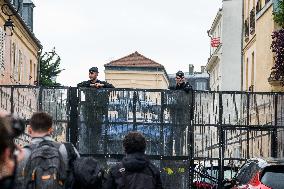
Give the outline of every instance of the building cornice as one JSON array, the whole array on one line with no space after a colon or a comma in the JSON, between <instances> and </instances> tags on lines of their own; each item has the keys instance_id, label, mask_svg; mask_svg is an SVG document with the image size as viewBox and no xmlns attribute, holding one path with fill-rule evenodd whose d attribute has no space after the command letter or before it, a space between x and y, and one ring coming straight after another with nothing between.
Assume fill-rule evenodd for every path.
<instances>
[{"instance_id":1,"label":"building cornice","mask_svg":"<svg viewBox=\"0 0 284 189\"><path fill-rule=\"evenodd\" d=\"M265 4L265 5L256 15L256 20L258 20L264 13L265 15L265 13L272 5L272 0L269 1L269 2Z\"/></svg>"},{"instance_id":2,"label":"building cornice","mask_svg":"<svg viewBox=\"0 0 284 189\"><path fill-rule=\"evenodd\" d=\"M255 43L256 39L256 34L254 34L252 38L246 43L243 49L243 51L246 51Z\"/></svg>"},{"instance_id":3,"label":"building cornice","mask_svg":"<svg viewBox=\"0 0 284 189\"><path fill-rule=\"evenodd\" d=\"M221 19L222 15L222 8L220 8L217 13L213 22L209 31L209 32L212 36L214 30L218 24L220 19Z\"/></svg>"},{"instance_id":4,"label":"building cornice","mask_svg":"<svg viewBox=\"0 0 284 189\"><path fill-rule=\"evenodd\" d=\"M219 57L219 60L222 53L221 50L222 45L221 43L218 47L210 57L209 59L208 57L208 61L206 67L206 71L212 70L211 69L211 68L214 64L214 63Z\"/></svg>"}]
</instances>

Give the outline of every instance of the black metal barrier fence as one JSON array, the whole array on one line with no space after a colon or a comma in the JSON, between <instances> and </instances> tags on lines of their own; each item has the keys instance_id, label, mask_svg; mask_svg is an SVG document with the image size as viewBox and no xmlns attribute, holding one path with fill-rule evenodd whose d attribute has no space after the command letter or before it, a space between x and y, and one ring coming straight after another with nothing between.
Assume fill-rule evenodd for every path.
<instances>
[{"instance_id":1,"label":"black metal barrier fence","mask_svg":"<svg viewBox=\"0 0 284 189\"><path fill-rule=\"evenodd\" d=\"M249 158L256 157L273 157L284 158L284 93L261 93L193 91L186 93L182 91L129 89L99 89L63 87L48 88L25 86L0 86L0 109L8 111L15 115L27 120L31 117L32 113L38 111L46 111L53 116L55 130L53 136L57 141L71 141L83 156L95 156L106 169L116 163L123 157L122 140L125 134L132 130L142 132L147 140L147 147L146 152L154 164L160 169L163 182L165 188L201 188L200 183L204 183L213 188L221 187L221 183L224 178L232 178L239 166ZM28 142L28 135L23 135L18 142L23 143Z\"/></svg>"}]
</instances>

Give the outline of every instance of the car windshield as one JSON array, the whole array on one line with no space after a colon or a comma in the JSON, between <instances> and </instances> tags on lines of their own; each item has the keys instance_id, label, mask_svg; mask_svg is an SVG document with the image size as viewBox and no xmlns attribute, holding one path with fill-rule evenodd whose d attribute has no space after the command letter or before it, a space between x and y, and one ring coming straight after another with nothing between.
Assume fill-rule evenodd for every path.
<instances>
[{"instance_id":1,"label":"car windshield","mask_svg":"<svg viewBox=\"0 0 284 189\"><path fill-rule=\"evenodd\" d=\"M199 175L199 179L196 179L204 182L213 184L217 182L219 170L219 167L213 166L211 167L207 167L200 170L202 170ZM236 170L232 168L228 167L223 167L225 168L224 173L224 178L227 179L231 179L236 174Z\"/></svg>"},{"instance_id":2,"label":"car windshield","mask_svg":"<svg viewBox=\"0 0 284 189\"><path fill-rule=\"evenodd\" d=\"M276 189L283 189L284 187L284 166L272 166L265 169L264 170L261 179L261 183L271 188Z\"/></svg>"}]
</instances>

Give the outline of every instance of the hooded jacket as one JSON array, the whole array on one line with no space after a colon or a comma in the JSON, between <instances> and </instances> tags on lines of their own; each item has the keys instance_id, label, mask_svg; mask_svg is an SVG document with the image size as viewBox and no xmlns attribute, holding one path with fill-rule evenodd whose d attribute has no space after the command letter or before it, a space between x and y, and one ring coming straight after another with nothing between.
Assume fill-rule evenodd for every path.
<instances>
[{"instance_id":1,"label":"hooded jacket","mask_svg":"<svg viewBox=\"0 0 284 189\"><path fill-rule=\"evenodd\" d=\"M140 153L135 153L133 154L127 154L120 163L119 163L111 168L108 172L106 180L103 185L103 189L121 189L125 188L125 184L126 180L123 174L127 174L127 182L129 178L135 180L136 174L138 174L142 172L145 173L145 177L151 176L154 179L155 189L162 189L162 184L161 182L159 170L152 164L144 154ZM138 188L150 188L146 185L150 183L144 182L138 186L140 187ZM125 173L122 173L121 170L125 170Z\"/></svg>"}]
</instances>

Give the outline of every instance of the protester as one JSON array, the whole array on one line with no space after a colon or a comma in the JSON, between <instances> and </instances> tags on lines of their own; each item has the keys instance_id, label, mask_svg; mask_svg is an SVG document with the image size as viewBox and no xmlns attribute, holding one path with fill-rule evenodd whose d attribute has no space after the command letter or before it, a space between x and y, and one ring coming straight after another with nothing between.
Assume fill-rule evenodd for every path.
<instances>
[{"instance_id":1,"label":"protester","mask_svg":"<svg viewBox=\"0 0 284 189\"><path fill-rule=\"evenodd\" d=\"M99 89L100 88L113 88L115 87L111 84L104 81L101 81L97 79L98 75L99 71L98 73L98 69L97 67L93 67L89 69L89 76L90 80L86 81L84 81L78 84L77 86L80 87L91 87Z\"/></svg>"},{"instance_id":2,"label":"protester","mask_svg":"<svg viewBox=\"0 0 284 189\"><path fill-rule=\"evenodd\" d=\"M70 143L63 144L53 141L51 135L53 131L52 124L52 117L48 114L43 112L39 112L33 114L30 120L30 124L28 127L28 133L31 137L31 144L24 147L24 159L20 163L18 167L17 176L16 188L22 188L26 189L35 188L51 188L55 189L60 188L72 188L72 180L69 179L72 175L71 158L73 162L73 160L80 156L77 151ZM69 153L71 145L75 154L72 158Z\"/></svg>"},{"instance_id":3,"label":"protester","mask_svg":"<svg viewBox=\"0 0 284 189\"><path fill-rule=\"evenodd\" d=\"M184 73L182 71L178 71L176 74L176 79L175 77L176 82L176 86L174 87L169 88L172 90L183 90L188 93L188 92L192 90L192 86L187 82L185 80Z\"/></svg>"},{"instance_id":4,"label":"protester","mask_svg":"<svg viewBox=\"0 0 284 189\"><path fill-rule=\"evenodd\" d=\"M151 163L145 154L146 144L146 140L144 136L138 132L129 132L123 140L123 144L124 150L126 154L122 161L110 169L106 178L106 180L103 185L103 189L140 189L144 188L151 189L162 189L162 185L160 177L160 173L158 169Z\"/></svg>"}]
</instances>

